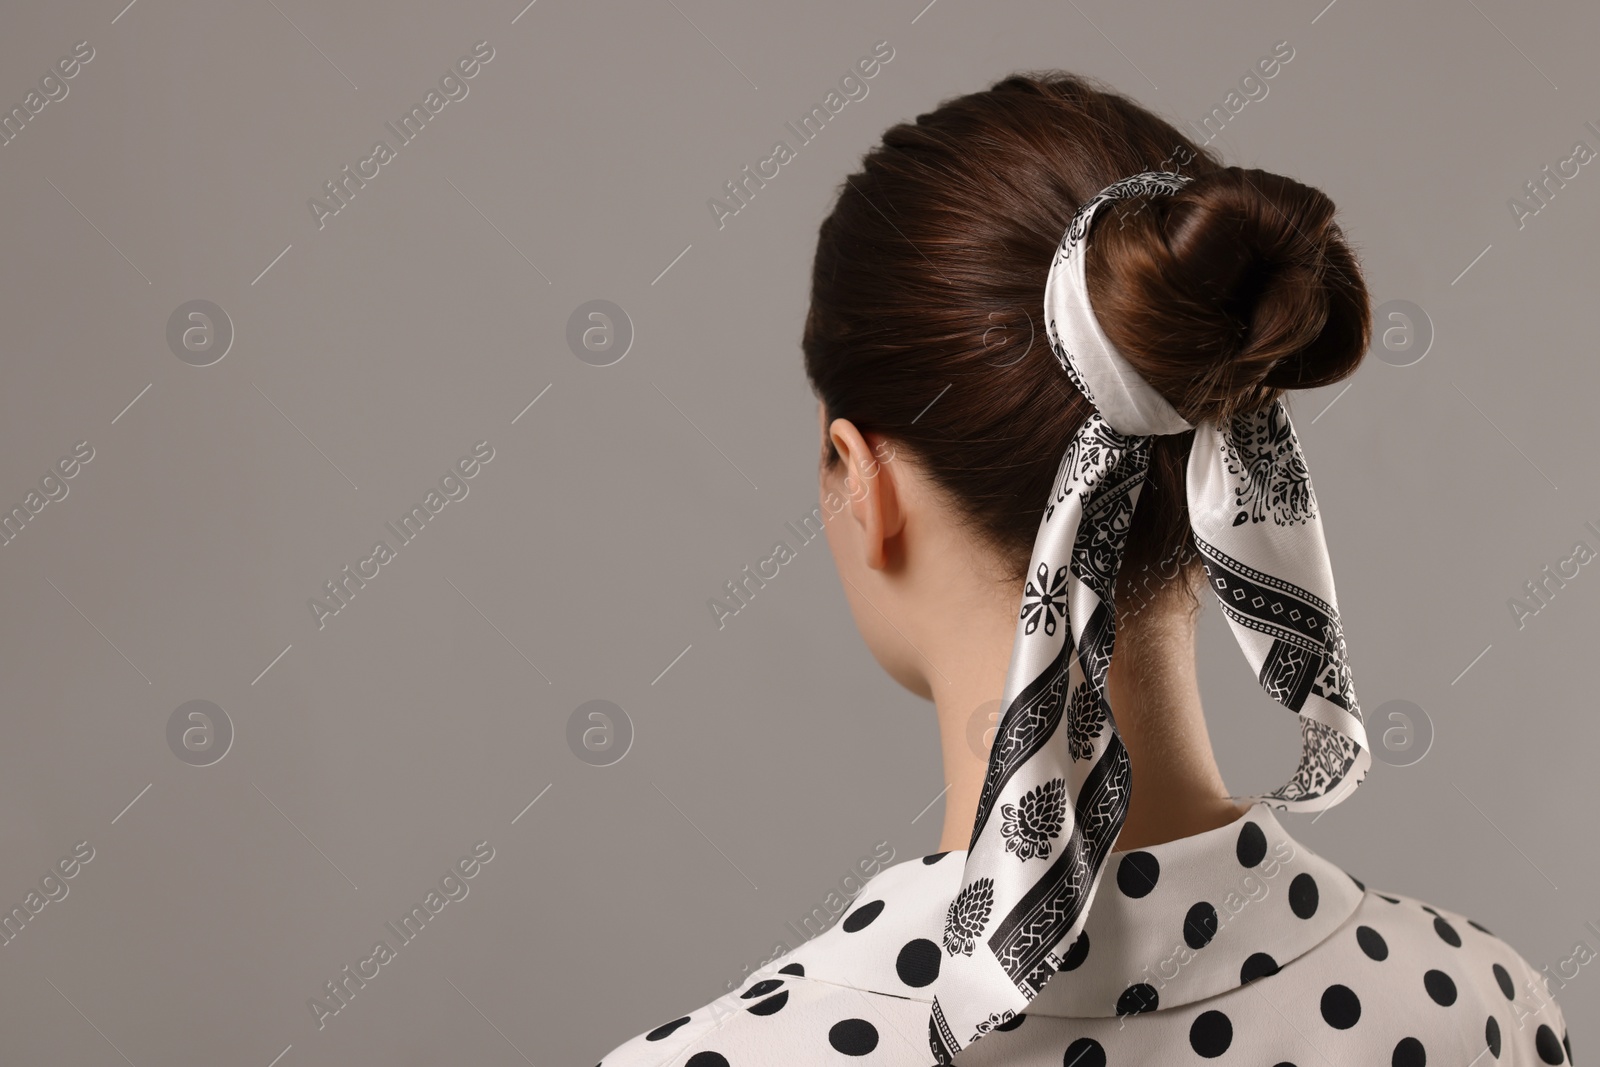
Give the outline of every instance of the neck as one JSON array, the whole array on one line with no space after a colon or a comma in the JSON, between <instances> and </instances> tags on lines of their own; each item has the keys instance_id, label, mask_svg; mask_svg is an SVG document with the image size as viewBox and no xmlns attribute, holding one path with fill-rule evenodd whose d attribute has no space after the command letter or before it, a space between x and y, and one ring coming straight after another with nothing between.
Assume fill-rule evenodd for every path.
<instances>
[{"instance_id":1,"label":"neck","mask_svg":"<svg viewBox=\"0 0 1600 1067\"><path fill-rule=\"evenodd\" d=\"M1204 720L1195 667L1195 620L1197 615L1182 596L1147 605L1132 620L1120 620L1107 681L1107 694L1120 736L1129 751L1132 779L1129 813L1114 848L1118 850L1140 848L1193 835L1232 822L1249 807L1230 800L1214 758ZM976 634L971 616L953 639L961 646L932 659L947 666L929 679L939 723L947 792L940 851L967 849L986 771L987 755L1002 710L999 706L1014 637L1014 611L983 614L987 627Z\"/></svg>"}]
</instances>

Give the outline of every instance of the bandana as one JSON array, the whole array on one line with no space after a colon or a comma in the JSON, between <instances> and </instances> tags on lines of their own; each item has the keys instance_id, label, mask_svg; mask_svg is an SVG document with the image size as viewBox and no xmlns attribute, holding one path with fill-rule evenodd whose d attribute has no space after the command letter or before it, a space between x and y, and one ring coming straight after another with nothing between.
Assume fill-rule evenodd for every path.
<instances>
[{"instance_id":1,"label":"bandana","mask_svg":"<svg viewBox=\"0 0 1600 1067\"><path fill-rule=\"evenodd\" d=\"M929 1045L940 1063L1015 1018L1061 968L1083 928L1106 859L1127 816L1131 785L1130 762L1104 691L1115 635L1112 591L1149 461L1152 436L1195 431L1185 478L1190 521L1210 586L1263 690L1299 718L1303 748L1295 776L1271 793L1232 799L1293 811L1319 811L1340 802L1366 776L1371 758L1348 666L1328 555L1307 466L1283 402L1234 417L1227 426L1187 422L1114 348L1091 312L1086 279L1086 242L1096 210L1113 199L1174 194L1191 179L1174 173L1144 172L1114 183L1080 206L1053 257L1043 303L1050 345L1063 368L1094 408L1061 460L1030 560L996 732L958 892L945 915L942 979L929 1016Z\"/></svg>"}]
</instances>

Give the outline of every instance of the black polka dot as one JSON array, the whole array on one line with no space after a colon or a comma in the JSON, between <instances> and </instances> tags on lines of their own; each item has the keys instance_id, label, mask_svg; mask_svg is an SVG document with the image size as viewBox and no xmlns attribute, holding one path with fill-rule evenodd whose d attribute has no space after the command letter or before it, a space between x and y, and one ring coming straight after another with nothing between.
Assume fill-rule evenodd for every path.
<instances>
[{"instance_id":1,"label":"black polka dot","mask_svg":"<svg viewBox=\"0 0 1600 1067\"><path fill-rule=\"evenodd\" d=\"M1488 1047L1494 1057L1499 1058L1502 1046L1499 1024L1494 1016L1488 1016L1485 1028L1485 1039Z\"/></svg>"},{"instance_id":2,"label":"black polka dot","mask_svg":"<svg viewBox=\"0 0 1600 1067\"><path fill-rule=\"evenodd\" d=\"M772 1015L782 1009L786 1004L789 994L789 990L784 990L749 1007L748 1011L752 1014L760 1016Z\"/></svg>"},{"instance_id":3,"label":"black polka dot","mask_svg":"<svg viewBox=\"0 0 1600 1067\"><path fill-rule=\"evenodd\" d=\"M1117 883L1120 890L1129 898L1141 898L1147 895L1155 886L1159 878L1160 868L1157 858L1149 852L1136 851L1125 855L1119 864L1117 872Z\"/></svg>"},{"instance_id":4,"label":"black polka dot","mask_svg":"<svg viewBox=\"0 0 1600 1067\"><path fill-rule=\"evenodd\" d=\"M1117 1015L1135 1014L1157 1010L1159 999L1157 990L1147 983L1138 983L1128 987L1119 997L1116 1007Z\"/></svg>"},{"instance_id":5,"label":"black polka dot","mask_svg":"<svg viewBox=\"0 0 1600 1067\"><path fill-rule=\"evenodd\" d=\"M1063 1059L1063 1067L1106 1067L1107 1061L1104 1049L1098 1042L1091 1038L1079 1038L1067 1047Z\"/></svg>"},{"instance_id":6,"label":"black polka dot","mask_svg":"<svg viewBox=\"0 0 1600 1067\"><path fill-rule=\"evenodd\" d=\"M1257 822L1247 820L1241 829L1236 843L1236 853L1239 863L1246 868L1254 868L1264 859L1267 849L1266 836Z\"/></svg>"},{"instance_id":7,"label":"black polka dot","mask_svg":"<svg viewBox=\"0 0 1600 1067\"><path fill-rule=\"evenodd\" d=\"M1262 977L1267 977L1277 973L1279 969L1279 965L1271 955L1263 952L1257 952L1248 957L1241 966L1240 979L1241 985Z\"/></svg>"},{"instance_id":8,"label":"black polka dot","mask_svg":"<svg viewBox=\"0 0 1600 1067\"><path fill-rule=\"evenodd\" d=\"M1448 1006L1454 1003L1457 998L1457 990L1454 982L1446 972L1435 969L1431 969L1424 973L1424 985L1431 999L1442 1006Z\"/></svg>"},{"instance_id":9,"label":"black polka dot","mask_svg":"<svg viewBox=\"0 0 1600 1067\"><path fill-rule=\"evenodd\" d=\"M842 927L847 932L856 932L864 928L875 920L882 911L885 905L882 899L869 902L858 908L843 920Z\"/></svg>"},{"instance_id":10,"label":"black polka dot","mask_svg":"<svg viewBox=\"0 0 1600 1067\"><path fill-rule=\"evenodd\" d=\"M1368 957L1380 962L1388 957L1388 947L1384 938L1374 929L1368 926L1362 925L1357 928L1356 935L1359 946Z\"/></svg>"},{"instance_id":11,"label":"black polka dot","mask_svg":"<svg viewBox=\"0 0 1600 1067\"><path fill-rule=\"evenodd\" d=\"M1469 925L1483 933L1490 936L1494 936L1491 931L1481 924L1469 918L1467 921Z\"/></svg>"},{"instance_id":12,"label":"black polka dot","mask_svg":"<svg viewBox=\"0 0 1600 1067\"><path fill-rule=\"evenodd\" d=\"M1228 1017L1220 1011L1208 1010L1197 1017L1192 1024L1190 1030L1190 1044L1195 1052L1204 1058L1215 1058L1225 1053L1231 1044L1233 1033L1232 1024Z\"/></svg>"},{"instance_id":13,"label":"black polka dot","mask_svg":"<svg viewBox=\"0 0 1600 1067\"><path fill-rule=\"evenodd\" d=\"M1562 1063L1565 1057L1563 1047L1552 1029L1547 1024L1541 1024L1537 1029L1535 1035L1535 1047L1540 1057L1545 1063L1554 1065Z\"/></svg>"},{"instance_id":14,"label":"black polka dot","mask_svg":"<svg viewBox=\"0 0 1600 1067\"><path fill-rule=\"evenodd\" d=\"M931 854L923 857L921 862L925 865L932 865L938 862L948 854L948 851Z\"/></svg>"},{"instance_id":15,"label":"black polka dot","mask_svg":"<svg viewBox=\"0 0 1600 1067\"><path fill-rule=\"evenodd\" d=\"M1062 970L1071 971L1082 965L1088 955L1090 947L1090 942L1086 931L1082 931L1063 959Z\"/></svg>"},{"instance_id":16,"label":"black polka dot","mask_svg":"<svg viewBox=\"0 0 1600 1067\"><path fill-rule=\"evenodd\" d=\"M1002 1023L996 1025L993 1029L997 1032L1008 1032L1019 1028L1027 1017L1025 1013L1019 1013Z\"/></svg>"},{"instance_id":17,"label":"black polka dot","mask_svg":"<svg viewBox=\"0 0 1600 1067\"><path fill-rule=\"evenodd\" d=\"M712 1051L701 1051L690 1057L685 1063L685 1067L729 1067L729 1062L722 1054Z\"/></svg>"},{"instance_id":18,"label":"black polka dot","mask_svg":"<svg viewBox=\"0 0 1600 1067\"><path fill-rule=\"evenodd\" d=\"M1459 934L1451 924L1442 917L1436 917L1433 924L1435 930L1442 940L1454 947L1460 947L1462 942Z\"/></svg>"},{"instance_id":19,"label":"black polka dot","mask_svg":"<svg viewBox=\"0 0 1600 1067\"><path fill-rule=\"evenodd\" d=\"M837 1051L845 1055L860 1056L869 1054L877 1047L879 1040L878 1031L872 1024L863 1019L853 1018L838 1022L829 1030L829 1043Z\"/></svg>"},{"instance_id":20,"label":"black polka dot","mask_svg":"<svg viewBox=\"0 0 1600 1067\"><path fill-rule=\"evenodd\" d=\"M1275 1065L1275 1067L1296 1067L1296 1065L1288 1061L1284 1061Z\"/></svg>"},{"instance_id":21,"label":"black polka dot","mask_svg":"<svg viewBox=\"0 0 1600 1067\"><path fill-rule=\"evenodd\" d=\"M1507 970L1499 963L1495 963L1492 968L1495 979L1504 996L1509 1000L1514 999L1516 991L1511 977Z\"/></svg>"},{"instance_id":22,"label":"black polka dot","mask_svg":"<svg viewBox=\"0 0 1600 1067\"><path fill-rule=\"evenodd\" d=\"M1325 1021L1331 1026L1337 1029L1348 1029L1354 1026L1360 1018L1361 1010L1360 1002L1353 990L1341 984L1332 984L1324 992L1321 999L1321 1013Z\"/></svg>"},{"instance_id":23,"label":"black polka dot","mask_svg":"<svg viewBox=\"0 0 1600 1067\"><path fill-rule=\"evenodd\" d=\"M765 979L754 984L741 995L741 999L752 999L764 996L776 989L783 984L782 979Z\"/></svg>"},{"instance_id":24,"label":"black polka dot","mask_svg":"<svg viewBox=\"0 0 1600 1067\"><path fill-rule=\"evenodd\" d=\"M655 1028L646 1034L646 1041L658 1041L665 1038L690 1021L691 1016L684 1016Z\"/></svg>"},{"instance_id":25,"label":"black polka dot","mask_svg":"<svg viewBox=\"0 0 1600 1067\"><path fill-rule=\"evenodd\" d=\"M1567 1061L1570 1063L1572 1059L1571 1051L1567 1033L1564 1032L1561 1041L1562 1046L1566 1053Z\"/></svg>"},{"instance_id":26,"label":"black polka dot","mask_svg":"<svg viewBox=\"0 0 1600 1067\"><path fill-rule=\"evenodd\" d=\"M1366 888L1363 882L1359 879L1347 872L1345 872L1358 889L1364 892Z\"/></svg>"},{"instance_id":27,"label":"black polka dot","mask_svg":"<svg viewBox=\"0 0 1600 1067\"><path fill-rule=\"evenodd\" d=\"M902 947L896 961L896 971L902 981L907 985L919 988L932 984L937 978L940 970L942 954L939 946L930 940L918 938L908 942Z\"/></svg>"},{"instance_id":28,"label":"black polka dot","mask_svg":"<svg viewBox=\"0 0 1600 1067\"><path fill-rule=\"evenodd\" d=\"M1319 901L1319 891L1314 878L1308 873L1301 873L1291 881L1288 892L1290 906L1295 915L1302 919L1310 919L1316 912Z\"/></svg>"},{"instance_id":29,"label":"black polka dot","mask_svg":"<svg viewBox=\"0 0 1600 1067\"><path fill-rule=\"evenodd\" d=\"M1398 905L1400 902L1398 898L1379 893L1378 892L1377 896L1386 901L1392 904Z\"/></svg>"},{"instance_id":30,"label":"black polka dot","mask_svg":"<svg viewBox=\"0 0 1600 1067\"><path fill-rule=\"evenodd\" d=\"M1426 1067L1426 1055L1425 1048L1419 1040L1413 1037L1405 1037L1395 1047L1391 1061L1392 1067Z\"/></svg>"},{"instance_id":31,"label":"black polka dot","mask_svg":"<svg viewBox=\"0 0 1600 1067\"><path fill-rule=\"evenodd\" d=\"M1440 913L1436 909L1429 905L1425 904L1420 904L1421 909L1436 917L1440 917Z\"/></svg>"},{"instance_id":32,"label":"black polka dot","mask_svg":"<svg viewBox=\"0 0 1600 1067\"><path fill-rule=\"evenodd\" d=\"M802 964L798 963L791 963L780 969L778 973L800 976L804 976L805 970Z\"/></svg>"},{"instance_id":33,"label":"black polka dot","mask_svg":"<svg viewBox=\"0 0 1600 1067\"><path fill-rule=\"evenodd\" d=\"M1184 941L1192 949L1204 948L1216 935L1219 924L1219 917L1217 911L1210 903L1203 901L1192 906L1187 913L1183 928Z\"/></svg>"}]
</instances>

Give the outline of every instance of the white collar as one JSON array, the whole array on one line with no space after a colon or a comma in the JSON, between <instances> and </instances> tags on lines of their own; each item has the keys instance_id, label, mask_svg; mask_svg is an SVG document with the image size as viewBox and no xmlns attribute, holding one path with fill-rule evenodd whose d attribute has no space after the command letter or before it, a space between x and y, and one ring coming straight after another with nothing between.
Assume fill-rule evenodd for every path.
<instances>
[{"instance_id":1,"label":"white collar","mask_svg":"<svg viewBox=\"0 0 1600 1067\"><path fill-rule=\"evenodd\" d=\"M1364 887L1342 869L1292 839L1265 803L1257 803L1234 823L1148 848L1110 853L1083 935L1025 1013L1060 1017L1104 1017L1180 1006L1236 988L1249 978L1267 976L1322 942L1348 919L1364 896ZM839 923L785 958L785 973L896 996L930 1000L938 992L947 910L960 888L965 849L905 861L884 870L868 882Z\"/></svg>"}]
</instances>

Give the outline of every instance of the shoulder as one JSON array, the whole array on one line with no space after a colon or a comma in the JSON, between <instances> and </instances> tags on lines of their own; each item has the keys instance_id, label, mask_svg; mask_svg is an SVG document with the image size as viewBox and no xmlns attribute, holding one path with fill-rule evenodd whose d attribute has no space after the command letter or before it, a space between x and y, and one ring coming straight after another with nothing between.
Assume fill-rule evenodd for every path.
<instances>
[{"instance_id":1,"label":"shoulder","mask_svg":"<svg viewBox=\"0 0 1600 1067\"><path fill-rule=\"evenodd\" d=\"M1338 935L1348 953L1394 971L1399 991L1411 986L1420 991L1419 1004L1470 1008L1482 1016L1476 1048L1489 1050L1500 1064L1568 1064L1572 1060L1565 1019L1554 992L1563 984L1560 978L1549 979L1488 927L1466 915L1401 893L1365 889L1363 899Z\"/></svg>"},{"instance_id":2,"label":"shoulder","mask_svg":"<svg viewBox=\"0 0 1600 1067\"><path fill-rule=\"evenodd\" d=\"M877 1051L879 1063L923 1066L929 1057L925 1036L928 1003L807 979L797 964L789 973L771 967L751 977L745 986L702 1007L628 1040L603 1057L597 1067L722 1067L757 1064L767 1067L818 1062L832 1056L856 1057Z\"/></svg>"},{"instance_id":3,"label":"shoulder","mask_svg":"<svg viewBox=\"0 0 1600 1067\"><path fill-rule=\"evenodd\" d=\"M736 1003L738 998L752 989L761 990L759 981L744 990L724 995L699 1008L663 1023L624 1042L603 1056L596 1067L665 1067L670 1064L681 1064L696 1053L708 1049L706 1042L722 1032L730 1017L746 1006ZM711 1061L700 1059L694 1067L710 1067Z\"/></svg>"}]
</instances>

